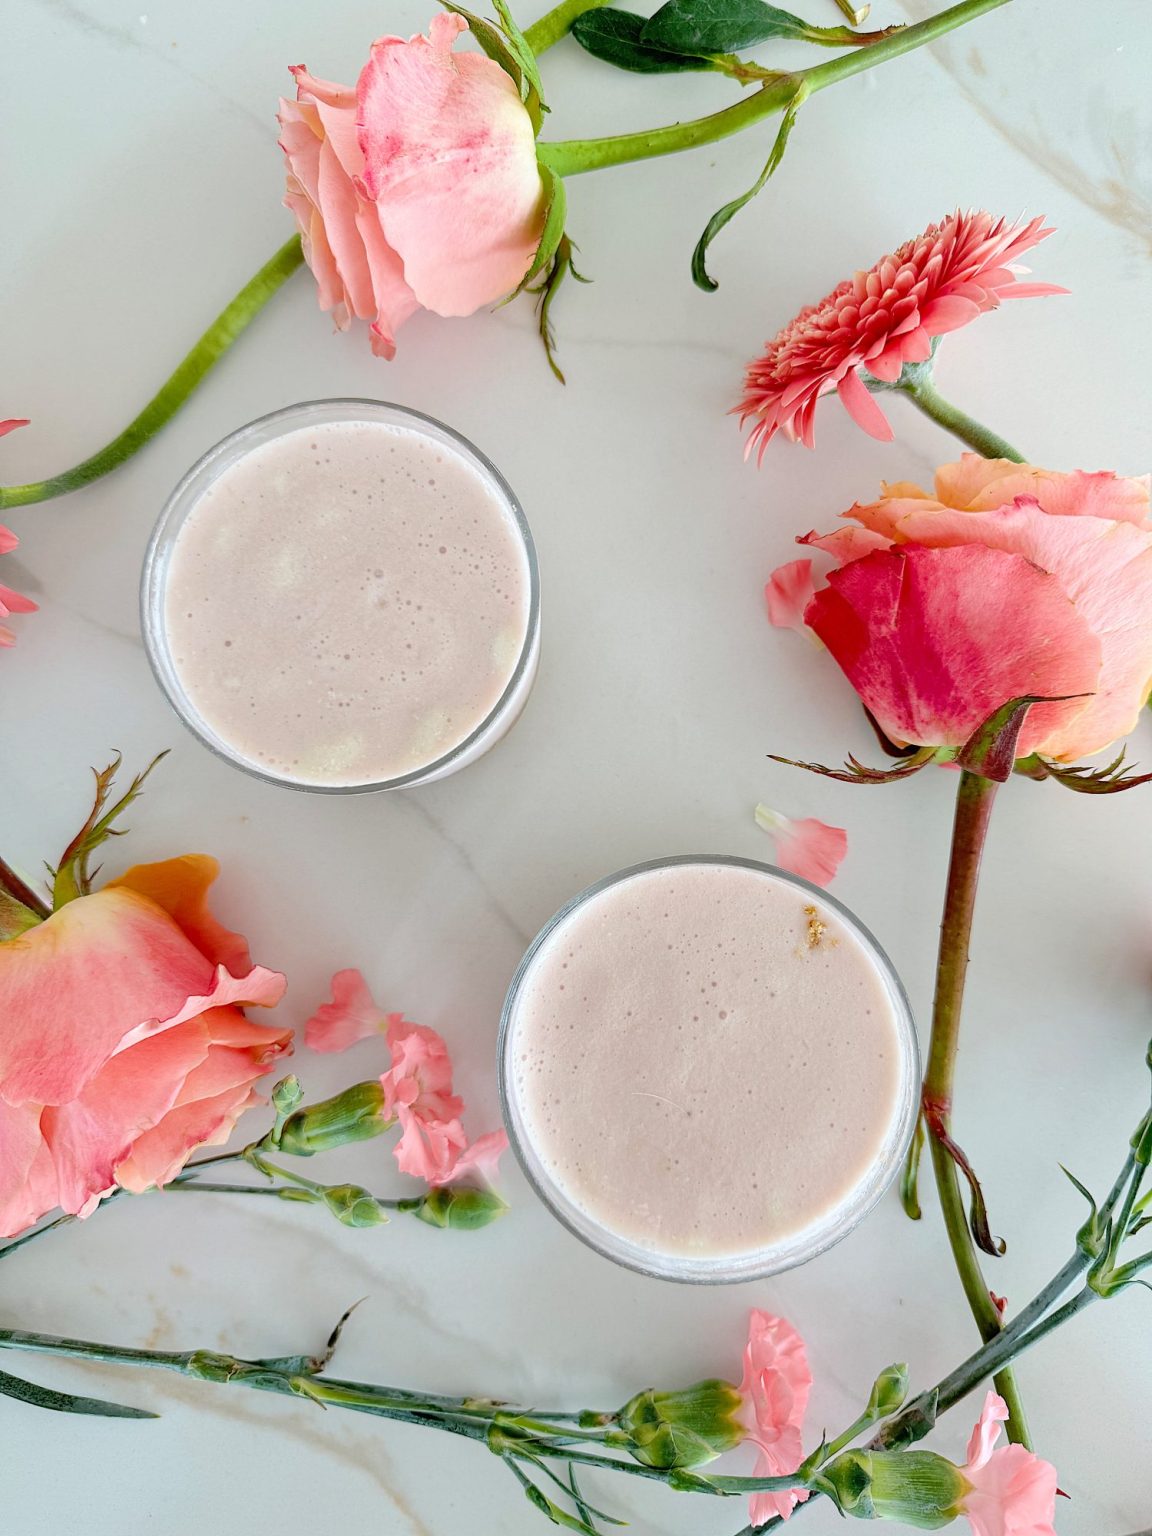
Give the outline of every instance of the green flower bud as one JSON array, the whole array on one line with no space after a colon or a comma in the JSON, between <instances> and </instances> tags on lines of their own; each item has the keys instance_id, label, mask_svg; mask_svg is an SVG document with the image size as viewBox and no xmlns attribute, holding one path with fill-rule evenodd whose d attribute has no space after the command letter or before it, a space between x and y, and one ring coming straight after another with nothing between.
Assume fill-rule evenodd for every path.
<instances>
[{"instance_id":1,"label":"green flower bud","mask_svg":"<svg viewBox=\"0 0 1152 1536\"><path fill-rule=\"evenodd\" d=\"M287 1119L279 1136L279 1150L295 1156L309 1157L317 1153L380 1135L392 1123L383 1116L384 1091L379 1079L354 1085L328 1100L297 1110Z\"/></svg>"},{"instance_id":2,"label":"green flower bud","mask_svg":"<svg viewBox=\"0 0 1152 1536\"><path fill-rule=\"evenodd\" d=\"M272 1089L271 1100L274 1109L278 1115L289 1116L298 1106L303 1096L303 1090L298 1078L293 1074L277 1082Z\"/></svg>"},{"instance_id":3,"label":"green flower bud","mask_svg":"<svg viewBox=\"0 0 1152 1536\"><path fill-rule=\"evenodd\" d=\"M367 1189L351 1184L326 1187L323 1197L327 1209L345 1225L358 1228L373 1227L389 1222L389 1217L378 1201Z\"/></svg>"},{"instance_id":4,"label":"green flower bud","mask_svg":"<svg viewBox=\"0 0 1152 1536\"><path fill-rule=\"evenodd\" d=\"M496 1220L508 1210L507 1204L492 1191L460 1186L444 1186L432 1189L408 1209L420 1220L442 1229L473 1230L481 1228Z\"/></svg>"},{"instance_id":5,"label":"green flower bud","mask_svg":"<svg viewBox=\"0 0 1152 1536\"><path fill-rule=\"evenodd\" d=\"M869 1418L874 1421L887 1417L901 1408L907 1395L908 1385L908 1370L906 1364L893 1364L880 1373L873 1384L866 1412Z\"/></svg>"},{"instance_id":6,"label":"green flower bud","mask_svg":"<svg viewBox=\"0 0 1152 1536\"><path fill-rule=\"evenodd\" d=\"M646 1391L636 1395L616 1414L616 1423L627 1438L629 1453L644 1465L665 1468L684 1468L706 1463L742 1442L746 1431L735 1417L743 1402L742 1394L732 1384L720 1379L709 1379L675 1392Z\"/></svg>"},{"instance_id":7,"label":"green flower bud","mask_svg":"<svg viewBox=\"0 0 1152 1536\"><path fill-rule=\"evenodd\" d=\"M949 1525L961 1511L961 1502L969 1487L959 1468L944 1458L930 1451L849 1451L822 1469L812 1485L829 1495L843 1514L857 1518L894 1520L916 1529L935 1530Z\"/></svg>"}]
</instances>

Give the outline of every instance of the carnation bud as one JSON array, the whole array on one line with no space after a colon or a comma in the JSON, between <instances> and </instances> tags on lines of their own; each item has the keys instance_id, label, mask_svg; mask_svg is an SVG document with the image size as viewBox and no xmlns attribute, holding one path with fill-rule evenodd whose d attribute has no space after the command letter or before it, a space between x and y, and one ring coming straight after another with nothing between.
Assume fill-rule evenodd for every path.
<instances>
[{"instance_id":1,"label":"carnation bud","mask_svg":"<svg viewBox=\"0 0 1152 1536\"><path fill-rule=\"evenodd\" d=\"M460 1186L435 1187L408 1209L419 1219L441 1229L472 1230L481 1228L496 1220L508 1210L507 1204L492 1191Z\"/></svg>"},{"instance_id":2,"label":"carnation bud","mask_svg":"<svg viewBox=\"0 0 1152 1536\"><path fill-rule=\"evenodd\" d=\"M908 1385L908 1370L906 1364L892 1364L880 1373L873 1384L866 1412L872 1422L887 1417L900 1409L907 1395Z\"/></svg>"},{"instance_id":3,"label":"carnation bud","mask_svg":"<svg viewBox=\"0 0 1152 1536\"><path fill-rule=\"evenodd\" d=\"M842 1514L857 1518L894 1520L920 1530L937 1530L949 1524L960 1514L962 1501L970 1486L959 1469L945 1458L928 1451L855 1451L846 1452L821 1470L812 1485L831 1497Z\"/></svg>"},{"instance_id":4,"label":"carnation bud","mask_svg":"<svg viewBox=\"0 0 1152 1536\"><path fill-rule=\"evenodd\" d=\"M372 1227L388 1223L389 1217L377 1199L365 1188L352 1184L328 1186L323 1193L324 1203L330 1212L345 1225L358 1228Z\"/></svg>"},{"instance_id":5,"label":"carnation bud","mask_svg":"<svg viewBox=\"0 0 1152 1536\"><path fill-rule=\"evenodd\" d=\"M643 1464L660 1468L689 1467L706 1463L742 1442L746 1431L736 1416L743 1403L743 1396L734 1385L720 1379L708 1379L680 1391L660 1392L651 1389L635 1395L619 1412L614 1419L625 1437L630 1454Z\"/></svg>"},{"instance_id":6,"label":"carnation bud","mask_svg":"<svg viewBox=\"0 0 1152 1536\"><path fill-rule=\"evenodd\" d=\"M286 1120L279 1137L279 1150L292 1155L306 1157L350 1143L372 1138L382 1133L391 1122L383 1116L384 1090L378 1079L354 1085L328 1100L297 1110Z\"/></svg>"},{"instance_id":7,"label":"carnation bud","mask_svg":"<svg viewBox=\"0 0 1152 1536\"><path fill-rule=\"evenodd\" d=\"M277 1114L288 1118L298 1106L303 1096L303 1090L298 1077L292 1074L274 1084L271 1095L271 1102Z\"/></svg>"}]
</instances>

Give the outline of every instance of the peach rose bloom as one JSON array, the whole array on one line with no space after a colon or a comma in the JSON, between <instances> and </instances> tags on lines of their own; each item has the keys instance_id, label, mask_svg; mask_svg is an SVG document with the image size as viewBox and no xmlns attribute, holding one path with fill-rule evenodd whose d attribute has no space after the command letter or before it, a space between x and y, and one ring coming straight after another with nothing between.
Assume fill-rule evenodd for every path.
<instances>
[{"instance_id":1,"label":"peach rose bloom","mask_svg":"<svg viewBox=\"0 0 1152 1536\"><path fill-rule=\"evenodd\" d=\"M993 711L1016 696L1077 697L1031 709L1018 750L1068 763L1101 751L1133 729L1152 688L1152 529L1148 476L1126 479L1111 473L1060 472L967 454L937 471L933 493L907 483L885 485L881 499L843 514L855 524L827 535L808 534L799 541L830 556L835 565L817 590L811 559L794 562L774 573L766 591L772 623L806 626L823 641L885 733L895 741L937 746L960 746Z\"/></svg>"},{"instance_id":2,"label":"peach rose bloom","mask_svg":"<svg viewBox=\"0 0 1152 1536\"><path fill-rule=\"evenodd\" d=\"M391 359L399 326L420 307L445 316L466 316L514 291L530 267L543 231L544 199L531 120L509 75L485 55L453 50L467 23L459 16L444 13L432 19L427 37L383 37L375 43L355 88L329 83L296 66L297 101L281 100L279 118L288 173L286 203L299 222L305 256L317 280L321 308L332 312L340 330L355 316L369 321L373 352Z\"/></svg>"},{"instance_id":3,"label":"peach rose bloom","mask_svg":"<svg viewBox=\"0 0 1152 1536\"><path fill-rule=\"evenodd\" d=\"M214 859L192 855L134 868L97 892L68 902L41 923L0 946L0 1236L15 1236L54 1208L85 1217L117 1186L136 1192L170 1181L197 1147L226 1141L242 1111L259 1101L253 1086L290 1047L291 1031L247 1019L242 1006L273 1006L284 994L284 976L251 964L245 940L221 926L207 909L206 893L218 870Z\"/></svg>"}]
</instances>

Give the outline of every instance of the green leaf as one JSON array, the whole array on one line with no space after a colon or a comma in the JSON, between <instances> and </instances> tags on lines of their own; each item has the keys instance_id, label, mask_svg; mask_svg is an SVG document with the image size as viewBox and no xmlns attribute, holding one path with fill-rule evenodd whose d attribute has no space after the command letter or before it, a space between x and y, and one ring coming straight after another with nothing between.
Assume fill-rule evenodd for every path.
<instances>
[{"instance_id":1,"label":"green leaf","mask_svg":"<svg viewBox=\"0 0 1152 1536\"><path fill-rule=\"evenodd\" d=\"M899 1188L899 1195L904 1212L910 1220L919 1221L922 1215L918 1192L919 1171L925 1140L925 1129L922 1115L918 1115L913 1138L902 1171Z\"/></svg>"},{"instance_id":2,"label":"green leaf","mask_svg":"<svg viewBox=\"0 0 1152 1536\"><path fill-rule=\"evenodd\" d=\"M1066 701L1088 695L1058 696L1029 696L1013 698L991 714L974 732L958 753L955 760L961 768L994 782L1006 782L1011 775L1016 758L1017 743L1028 711L1035 704Z\"/></svg>"},{"instance_id":3,"label":"green leaf","mask_svg":"<svg viewBox=\"0 0 1152 1536\"><path fill-rule=\"evenodd\" d=\"M578 272L573 263L572 254L575 248L567 235L562 235L549 270L535 289L529 290L538 295L538 329L551 370L560 383L565 383L565 377L555 358L555 334L551 319L551 304L569 272L578 282L585 283L589 281Z\"/></svg>"},{"instance_id":4,"label":"green leaf","mask_svg":"<svg viewBox=\"0 0 1152 1536\"><path fill-rule=\"evenodd\" d=\"M643 27L643 43L675 53L699 54L729 52L775 38L809 40L814 29L798 17L758 0L667 0Z\"/></svg>"},{"instance_id":5,"label":"green leaf","mask_svg":"<svg viewBox=\"0 0 1152 1536\"><path fill-rule=\"evenodd\" d=\"M514 18L506 0L493 0L503 30L520 65L531 94L534 93L539 113L548 111L543 98L543 87L535 55ZM535 127L539 130L539 121L535 121Z\"/></svg>"},{"instance_id":6,"label":"green leaf","mask_svg":"<svg viewBox=\"0 0 1152 1536\"><path fill-rule=\"evenodd\" d=\"M708 248L714 238L738 212L762 190L781 162L800 107L809 93L807 83L803 81L786 108L779 128L763 171L749 190L724 206L712 216L693 253L691 267L693 279L697 286L706 291L715 291L718 285L707 271L705 263Z\"/></svg>"},{"instance_id":7,"label":"green leaf","mask_svg":"<svg viewBox=\"0 0 1152 1536\"><path fill-rule=\"evenodd\" d=\"M148 1411L99 1399L84 1397L39 1386L0 1370L0 1394L42 1409L93 1416L130 1419L155 1419L160 1416Z\"/></svg>"},{"instance_id":8,"label":"green leaf","mask_svg":"<svg viewBox=\"0 0 1152 1536\"><path fill-rule=\"evenodd\" d=\"M158 754L144 770L134 778L127 792L105 812L105 808L122 760L120 752L104 770L93 770L96 784L93 807L84 825L66 848L56 869L50 871L53 877L53 909L57 910L66 903L90 893L92 880L99 871L89 869L89 860L93 852L109 839L123 835L123 830L115 828L114 822L139 796L150 773L168 755L167 750Z\"/></svg>"},{"instance_id":9,"label":"green leaf","mask_svg":"<svg viewBox=\"0 0 1152 1536\"><path fill-rule=\"evenodd\" d=\"M572 26L572 34L585 50L603 61L625 70L642 73L657 73L710 70L720 67L714 60L648 44L641 39L647 23L646 19L633 13L613 8L602 8L583 13Z\"/></svg>"},{"instance_id":10,"label":"green leaf","mask_svg":"<svg viewBox=\"0 0 1152 1536\"><path fill-rule=\"evenodd\" d=\"M506 72L513 81L532 120L534 131L539 132L543 112L547 110L543 102L541 84L535 57L512 17L504 0L495 0L504 30L451 0L439 0L444 9L463 18L483 52Z\"/></svg>"},{"instance_id":11,"label":"green leaf","mask_svg":"<svg viewBox=\"0 0 1152 1536\"><path fill-rule=\"evenodd\" d=\"M553 172L549 166L540 163L539 168L547 199L545 217L541 239L531 266L515 293L520 293L551 263L563 237L567 211L565 186L563 180Z\"/></svg>"}]
</instances>

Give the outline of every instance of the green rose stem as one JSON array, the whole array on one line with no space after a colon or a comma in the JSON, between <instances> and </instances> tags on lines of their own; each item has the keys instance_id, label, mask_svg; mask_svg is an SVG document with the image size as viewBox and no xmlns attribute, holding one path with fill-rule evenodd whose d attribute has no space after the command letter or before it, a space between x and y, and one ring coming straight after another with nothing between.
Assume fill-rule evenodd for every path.
<instances>
[{"instance_id":1,"label":"green rose stem","mask_svg":"<svg viewBox=\"0 0 1152 1536\"><path fill-rule=\"evenodd\" d=\"M291 274L304 263L299 235L292 236L228 304L149 403L127 427L101 450L72 468L46 480L13 487L0 487L0 508L9 508L49 500L80 488L104 476L133 455L168 423L210 370Z\"/></svg>"},{"instance_id":2,"label":"green rose stem","mask_svg":"<svg viewBox=\"0 0 1152 1536\"><path fill-rule=\"evenodd\" d=\"M809 95L925 45L1010 0L964 0L935 16L906 27L876 43L810 68L782 74L733 106L708 116L661 128L605 138L539 143L539 158L557 174L565 177L714 143L786 108L803 83Z\"/></svg>"},{"instance_id":3,"label":"green rose stem","mask_svg":"<svg viewBox=\"0 0 1152 1536\"><path fill-rule=\"evenodd\" d=\"M1006 3L1010 0L964 0L933 17L903 28L880 41L808 69L778 76L732 107L703 118L637 133L604 138L538 143L538 156L556 175L567 176L698 147L718 141L787 108L803 85L810 94L909 52ZM68 471L38 482L0 489L0 509L42 502L88 485L126 461L167 423L236 338L304 259L299 237L294 235L231 301L137 418L104 448ZM537 54L560 39L579 15L610 0L565 0L527 31L527 35Z\"/></svg>"},{"instance_id":4,"label":"green rose stem","mask_svg":"<svg viewBox=\"0 0 1152 1536\"><path fill-rule=\"evenodd\" d=\"M524 37L533 54L538 57L545 51L563 38L581 15L613 3L613 0L563 0L560 4L525 30Z\"/></svg>"},{"instance_id":5,"label":"green rose stem","mask_svg":"<svg viewBox=\"0 0 1152 1536\"><path fill-rule=\"evenodd\" d=\"M1003 1322L984 1277L966 1215L950 1135L952 1102L962 1009L979 870L998 783L964 769L958 788L937 966L928 1062L923 1083L922 1106L948 1239L964 1292L985 1343L1002 1331ZM996 1378L996 1387L1009 1409L1008 1438L1028 1446L1028 1431L1014 1377L1006 1368Z\"/></svg>"},{"instance_id":6,"label":"green rose stem","mask_svg":"<svg viewBox=\"0 0 1152 1536\"><path fill-rule=\"evenodd\" d=\"M1025 462L1024 456L1004 439L969 416L944 398L936 388L928 370L917 370L914 377L903 379L894 387L909 398L921 411L983 457L1009 460L1019 463Z\"/></svg>"}]
</instances>

